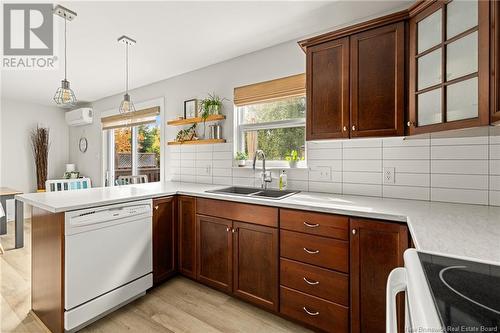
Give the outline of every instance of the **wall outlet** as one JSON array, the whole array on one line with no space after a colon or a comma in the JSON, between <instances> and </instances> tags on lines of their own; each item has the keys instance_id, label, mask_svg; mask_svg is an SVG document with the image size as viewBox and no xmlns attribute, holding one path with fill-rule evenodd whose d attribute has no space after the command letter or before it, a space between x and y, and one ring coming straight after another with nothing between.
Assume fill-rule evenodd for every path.
<instances>
[{"instance_id":1,"label":"wall outlet","mask_svg":"<svg viewBox=\"0 0 500 333\"><path fill-rule=\"evenodd\" d=\"M395 168L393 167L384 167L383 171L383 175L384 179L383 180L384 184L394 184L395 182Z\"/></svg>"},{"instance_id":2,"label":"wall outlet","mask_svg":"<svg viewBox=\"0 0 500 333\"><path fill-rule=\"evenodd\" d=\"M331 167L325 166L319 166L317 167L311 167L310 170L310 180L316 180L316 181L320 180L327 181L331 181L332 179L331 171Z\"/></svg>"}]
</instances>

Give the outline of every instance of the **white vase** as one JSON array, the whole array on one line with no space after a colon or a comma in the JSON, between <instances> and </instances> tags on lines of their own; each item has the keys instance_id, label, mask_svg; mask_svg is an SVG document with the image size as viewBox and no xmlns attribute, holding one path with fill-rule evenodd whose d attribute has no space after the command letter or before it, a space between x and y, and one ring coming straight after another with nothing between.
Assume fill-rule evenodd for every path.
<instances>
[{"instance_id":1,"label":"white vase","mask_svg":"<svg viewBox=\"0 0 500 333\"><path fill-rule=\"evenodd\" d=\"M290 168L296 168L297 166L297 161L289 161L289 164Z\"/></svg>"},{"instance_id":2,"label":"white vase","mask_svg":"<svg viewBox=\"0 0 500 333\"><path fill-rule=\"evenodd\" d=\"M238 167L244 167L246 165L246 161L244 160L239 160L237 161L238 163Z\"/></svg>"}]
</instances>

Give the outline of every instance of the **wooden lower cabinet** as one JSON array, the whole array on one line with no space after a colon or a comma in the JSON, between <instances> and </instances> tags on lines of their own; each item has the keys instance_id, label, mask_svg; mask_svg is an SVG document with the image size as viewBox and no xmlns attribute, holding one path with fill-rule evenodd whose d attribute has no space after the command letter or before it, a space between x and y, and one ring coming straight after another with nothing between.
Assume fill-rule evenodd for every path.
<instances>
[{"instance_id":1,"label":"wooden lower cabinet","mask_svg":"<svg viewBox=\"0 0 500 333\"><path fill-rule=\"evenodd\" d=\"M201 215L197 215L196 222L197 220L197 280L222 291L230 293L232 290L232 221L225 219Z\"/></svg>"},{"instance_id":2,"label":"wooden lower cabinet","mask_svg":"<svg viewBox=\"0 0 500 333\"><path fill-rule=\"evenodd\" d=\"M304 323L309 326L320 329L325 332L344 333L348 333L349 323L349 312L348 307L344 306L307 294L286 287L280 286L280 312L286 316Z\"/></svg>"},{"instance_id":3,"label":"wooden lower cabinet","mask_svg":"<svg viewBox=\"0 0 500 333\"><path fill-rule=\"evenodd\" d=\"M239 222L234 222L233 225L233 294L238 297L260 306L269 310L278 311L278 230L275 228Z\"/></svg>"},{"instance_id":4,"label":"wooden lower cabinet","mask_svg":"<svg viewBox=\"0 0 500 333\"><path fill-rule=\"evenodd\" d=\"M500 1L491 1L491 25L492 29L491 34L491 70L492 76L490 96L491 94L491 124L500 124Z\"/></svg>"},{"instance_id":5,"label":"wooden lower cabinet","mask_svg":"<svg viewBox=\"0 0 500 333\"><path fill-rule=\"evenodd\" d=\"M392 269L403 265L403 253L408 247L408 230L406 225L395 223L352 218L350 222L351 233L350 244L350 286L351 333L365 332L376 333L385 333L386 291L386 285L388 276ZM400 299L399 310L400 319L397 321L402 324L403 304ZM404 327L399 327L401 333Z\"/></svg>"},{"instance_id":6,"label":"wooden lower cabinet","mask_svg":"<svg viewBox=\"0 0 500 333\"><path fill-rule=\"evenodd\" d=\"M197 274L196 265L196 256L197 258L196 249L196 197L178 196L178 258L179 272L185 276L195 279Z\"/></svg>"},{"instance_id":7,"label":"wooden lower cabinet","mask_svg":"<svg viewBox=\"0 0 500 333\"><path fill-rule=\"evenodd\" d=\"M153 200L153 283L155 285L167 279L176 273L176 268L176 197L167 197Z\"/></svg>"}]
</instances>

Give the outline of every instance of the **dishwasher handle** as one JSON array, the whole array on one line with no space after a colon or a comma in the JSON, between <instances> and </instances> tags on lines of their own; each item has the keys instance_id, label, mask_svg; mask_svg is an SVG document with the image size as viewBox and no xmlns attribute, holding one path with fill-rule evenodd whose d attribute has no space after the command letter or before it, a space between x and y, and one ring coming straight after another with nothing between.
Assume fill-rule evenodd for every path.
<instances>
[{"instance_id":1,"label":"dishwasher handle","mask_svg":"<svg viewBox=\"0 0 500 333\"><path fill-rule=\"evenodd\" d=\"M400 292L406 291L407 284L406 269L402 267L399 267L392 270L388 278L386 290L386 333L398 333L398 330L396 298L397 294Z\"/></svg>"}]
</instances>

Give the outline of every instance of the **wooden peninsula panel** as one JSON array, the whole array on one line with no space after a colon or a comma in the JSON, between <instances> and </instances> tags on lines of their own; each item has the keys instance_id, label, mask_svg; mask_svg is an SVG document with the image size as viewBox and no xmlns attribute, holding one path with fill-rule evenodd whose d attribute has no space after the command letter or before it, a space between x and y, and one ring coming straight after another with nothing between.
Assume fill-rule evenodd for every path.
<instances>
[{"instance_id":1,"label":"wooden peninsula panel","mask_svg":"<svg viewBox=\"0 0 500 333\"><path fill-rule=\"evenodd\" d=\"M32 258L31 269L32 273L31 284L31 309L52 333L64 332L64 213L51 213L33 206L32 217Z\"/></svg>"}]
</instances>

